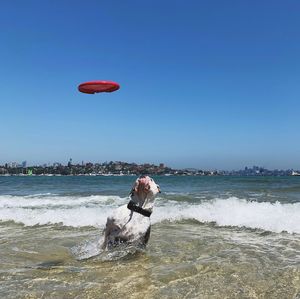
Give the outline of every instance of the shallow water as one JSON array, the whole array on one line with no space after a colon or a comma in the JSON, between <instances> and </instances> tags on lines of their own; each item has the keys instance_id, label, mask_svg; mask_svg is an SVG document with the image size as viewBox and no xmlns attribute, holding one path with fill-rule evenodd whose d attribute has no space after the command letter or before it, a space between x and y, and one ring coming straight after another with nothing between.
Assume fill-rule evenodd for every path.
<instances>
[{"instance_id":1,"label":"shallow water","mask_svg":"<svg viewBox=\"0 0 300 299\"><path fill-rule=\"evenodd\" d=\"M216 298L300 298L300 209L299 205L300 181L293 178L226 178L160 177L154 178L164 191L157 200L153 214L150 241L145 249L121 248L114 252L101 252L100 248L103 226L107 216L118 206L127 202L127 194L135 178L131 177L113 178L86 178L70 177L32 178L0 177L0 283L0 298Z\"/></svg>"}]
</instances>

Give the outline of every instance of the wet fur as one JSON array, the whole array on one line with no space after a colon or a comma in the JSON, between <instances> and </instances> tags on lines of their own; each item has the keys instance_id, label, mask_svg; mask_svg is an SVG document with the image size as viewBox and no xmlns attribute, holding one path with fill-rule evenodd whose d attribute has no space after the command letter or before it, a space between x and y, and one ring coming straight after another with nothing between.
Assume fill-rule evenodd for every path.
<instances>
[{"instance_id":1,"label":"wet fur","mask_svg":"<svg viewBox=\"0 0 300 299\"><path fill-rule=\"evenodd\" d=\"M150 238L151 225L150 218L128 209L126 204L116 209L112 216L108 217L105 229L104 230L104 236L103 249L111 249L121 244L134 244L138 246L145 246ZM131 200L137 205L152 212L155 197L160 191L159 186L154 181L154 180L147 176L143 176L138 179L135 182L130 195Z\"/></svg>"}]
</instances>

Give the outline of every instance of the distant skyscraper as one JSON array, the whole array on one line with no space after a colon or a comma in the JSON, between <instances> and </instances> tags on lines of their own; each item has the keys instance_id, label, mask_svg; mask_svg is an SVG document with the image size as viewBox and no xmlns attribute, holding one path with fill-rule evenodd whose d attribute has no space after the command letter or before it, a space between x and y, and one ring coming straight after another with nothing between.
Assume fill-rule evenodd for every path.
<instances>
[{"instance_id":1,"label":"distant skyscraper","mask_svg":"<svg viewBox=\"0 0 300 299\"><path fill-rule=\"evenodd\" d=\"M68 167L71 167L72 165L72 159L71 157L68 163Z\"/></svg>"},{"instance_id":2,"label":"distant skyscraper","mask_svg":"<svg viewBox=\"0 0 300 299\"><path fill-rule=\"evenodd\" d=\"M27 164L27 161L23 161L22 164L22 168L26 168Z\"/></svg>"}]
</instances>

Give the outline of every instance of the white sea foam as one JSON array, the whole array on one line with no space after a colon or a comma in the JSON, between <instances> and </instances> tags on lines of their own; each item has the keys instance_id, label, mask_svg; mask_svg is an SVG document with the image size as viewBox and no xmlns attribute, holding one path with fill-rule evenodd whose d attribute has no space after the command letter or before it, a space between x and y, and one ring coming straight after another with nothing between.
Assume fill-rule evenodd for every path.
<instances>
[{"instance_id":1,"label":"white sea foam","mask_svg":"<svg viewBox=\"0 0 300 299\"><path fill-rule=\"evenodd\" d=\"M255 228L276 232L286 231L290 233L300 233L300 203L286 204L282 204L278 202L274 203L249 201L232 197L227 199L216 199L214 200L191 205L186 203L184 204L178 204L167 207L156 207L153 214L152 223L156 223L167 220L172 221L176 221L186 219L193 219L202 222L214 222L220 226L231 226Z\"/></svg>"},{"instance_id":2,"label":"white sea foam","mask_svg":"<svg viewBox=\"0 0 300 299\"><path fill-rule=\"evenodd\" d=\"M94 226L98 227L104 226L107 216L117 207L127 202L129 198L123 198L116 196L112 196L94 195L85 197L71 196L26 196L14 196L6 195L4 196L0 196L0 221L9 221L11 220L17 223L21 223L27 226L51 224L56 224L60 223L64 225L77 227L84 226Z\"/></svg>"},{"instance_id":3,"label":"white sea foam","mask_svg":"<svg viewBox=\"0 0 300 299\"><path fill-rule=\"evenodd\" d=\"M217 199L210 201L204 201L197 203L177 202L173 200L158 199L151 218L153 224L165 221L178 221L188 219L194 219L200 222L214 222L220 226L231 226L255 228L276 232L286 231L290 233L300 233L300 203L287 204L249 201L232 197L227 199ZM89 226L102 227L105 225L107 216L111 214L115 208L127 202L129 198L123 198L116 196L95 195L86 197L49 195L25 197L23 196L2 196L0 198L0 221L12 221L29 226L61 223L61 224L74 227Z\"/></svg>"},{"instance_id":4,"label":"white sea foam","mask_svg":"<svg viewBox=\"0 0 300 299\"><path fill-rule=\"evenodd\" d=\"M52 207L52 208L64 206L66 207L72 207L79 206L92 205L117 206L123 204L127 201L127 198L122 198L118 196L90 195L86 197L72 196L68 196L46 195L45 194L38 196L39 195L25 196L12 196L10 195L0 196L0 209L5 207L10 208L33 208Z\"/></svg>"}]
</instances>

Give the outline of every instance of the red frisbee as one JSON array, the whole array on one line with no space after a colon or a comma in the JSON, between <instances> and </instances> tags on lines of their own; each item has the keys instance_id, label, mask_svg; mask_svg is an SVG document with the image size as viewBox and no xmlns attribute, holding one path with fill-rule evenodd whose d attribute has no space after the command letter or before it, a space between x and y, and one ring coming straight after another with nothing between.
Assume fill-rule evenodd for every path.
<instances>
[{"instance_id":1,"label":"red frisbee","mask_svg":"<svg viewBox=\"0 0 300 299\"><path fill-rule=\"evenodd\" d=\"M80 84L77 89L81 92L91 94L103 92L112 92L117 90L121 87L120 86L118 83L110 81L91 81Z\"/></svg>"}]
</instances>

